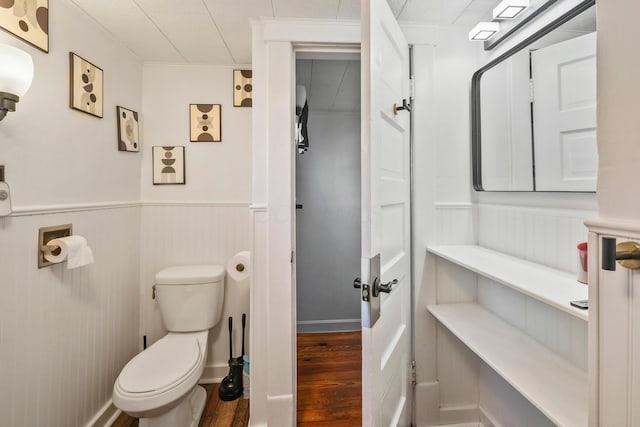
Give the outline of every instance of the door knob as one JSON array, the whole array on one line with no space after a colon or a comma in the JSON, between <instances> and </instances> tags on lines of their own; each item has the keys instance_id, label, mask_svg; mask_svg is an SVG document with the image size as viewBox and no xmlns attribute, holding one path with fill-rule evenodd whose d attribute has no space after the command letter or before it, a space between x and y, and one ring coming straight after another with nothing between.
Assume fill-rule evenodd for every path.
<instances>
[{"instance_id":1,"label":"door knob","mask_svg":"<svg viewBox=\"0 0 640 427\"><path fill-rule=\"evenodd\" d=\"M382 283L376 278L373 285L373 296L376 297L382 292L386 293L390 293L392 290L392 286L398 283L397 279L390 280L392 281L386 283Z\"/></svg>"},{"instance_id":2,"label":"door knob","mask_svg":"<svg viewBox=\"0 0 640 427\"><path fill-rule=\"evenodd\" d=\"M354 279L353 283L353 287L356 288L361 288L361 279L358 277Z\"/></svg>"},{"instance_id":3,"label":"door knob","mask_svg":"<svg viewBox=\"0 0 640 427\"><path fill-rule=\"evenodd\" d=\"M389 293L392 291L392 286L398 283L398 281L397 279L393 279L393 280L387 283L381 283L379 286L379 290L380 292Z\"/></svg>"}]
</instances>

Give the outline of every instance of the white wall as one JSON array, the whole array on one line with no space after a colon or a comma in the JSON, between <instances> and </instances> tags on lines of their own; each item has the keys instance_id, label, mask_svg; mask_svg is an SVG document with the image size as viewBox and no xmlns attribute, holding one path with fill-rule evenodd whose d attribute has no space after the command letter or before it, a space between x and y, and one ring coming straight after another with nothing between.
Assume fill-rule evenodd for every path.
<instances>
[{"instance_id":1,"label":"white wall","mask_svg":"<svg viewBox=\"0 0 640 427\"><path fill-rule=\"evenodd\" d=\"M353 278L360 276L360 113L340 112L318 112L310 111L308 119L308 127L310 146L308 151L296 156L296 203L304 206L296 211L296 280L298 332L360 329L360 295L352 286Z\"/></svg>"},{"instance_id":2,"label":"white wall","mask_svg":"<svg viewBox=\"0 0 640 427\"><path fill-rule=\"evenodd\" d=\"M227 260L238 251L250 249L250 226L249 205L251 194L251 108L233 106L233 70L248 67L156 64L146 64L143 68L143 157L141 187L143 204L141 218L141 266L140 275L141 319L140 336L146 335L148 346L165 334L157 306L150 296L155 273L168 266L183 264L215 264L226 265ZM234 319L234 357L241 354L241 330L240 321L242 313L249 315L249 281L236 282L227 276L225 281L225 299L221 321L211 332L209 338L209 353L203 381L220 380L228 372L228 333L226 318L231 315ZM185 145L186 184L153 186L152 181L152 146L159 145ZM195 103L222 104L222 142L189 143L189 105Z\"/></svg>"},{"instance_id":3,"label":"white wall","mask_svg":"<svg viewBox=\"0 0 640 427\"><path fill-rule=\"evenodd\" d=\"M416 292L416 354L418 382L417 391L417 425L433 425L438 423L472 421L478 418L477 408L482 406L494 416L495 402L507 398L513 391L445 331L424 310L425 304L437 303L447 286L468 281L473 284L474 294L468 297L504 317L508 317L508 306L515 298L507 291L490 283L478 283L474 276L455 268L436 276L436 259L425 255L426 244L478 244L567 271L575 271L576 259L575 244L586 239L586 230L582 221L595 214L595 194L475 193L472 189L471 175L470 100L469 91L472 74L488 60L480 45L468 42L465 31L458 29L433 29L421 32L409 27L406 31L418 44L414 49L414 72L416 76L416 96L414 114L415 173L414 210L414 249ZM557 329L575 344L570 348L553 348L559 340L552 328L541 327L552 339L545 341L545 336L533 336L585 369L586 365L586 325L574 322L542 307L535 307L546 325L558 320ZM543 420L529 403L517 399L514 412L493 417L506 426L514 414L534 420ZM525 330L525 319L508 319ZM455 358L459 364L448 363ZM525 299L517 304L529 304Z\"/></svg>"},{"instance_id":4,"label":"white wall","mask_svg":"<svg viewBox=\"0 0 640 427\"><path fill-rule=\"evenodd\" d=\"M138 346L139 207L141 154L117 151L116 105L122 105L137 111L141 109L141 64L129 51L101 30L99 26L67 1L55 1L50 6L50 52L46 54L1 31L0 42L17 46L33 55L35 70L34 84L17 106L17 112L9 114L0 124L0 164L7 165L6 178L11 187L15 214L0 220L0 395L1 424L12 426L73 426L86 424L108 403L115 378L124 364L136 353ZM38 270L36 246L38 227L72 223L76 233L86 236L96 258L94 265L68 271L64 264ZM69 51L75 52L104 69L104 118L100 119L69 108Z\"/></svg>"}]
</instances>

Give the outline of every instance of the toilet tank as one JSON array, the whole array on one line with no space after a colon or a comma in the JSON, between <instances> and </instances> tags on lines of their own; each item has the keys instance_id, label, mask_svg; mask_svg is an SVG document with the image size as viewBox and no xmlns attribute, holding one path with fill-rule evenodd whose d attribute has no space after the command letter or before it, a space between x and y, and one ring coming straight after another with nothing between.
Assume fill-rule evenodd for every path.
<instances>
[{"instance_id":1,"label":"toilet tank","mask_svg":"<svg viewBox=\"0 0 640 427\"><path fill-rule=\"evenodd\" d=\"M205 330L214 326L220 320L224 295L224 281L225 271L224 267L217 265L190 265L186 266L177 266L166 268L157 273L155 277L156 296L163 323L167 330L173 332L185 332Z\"/></svg>"}]
</instances>

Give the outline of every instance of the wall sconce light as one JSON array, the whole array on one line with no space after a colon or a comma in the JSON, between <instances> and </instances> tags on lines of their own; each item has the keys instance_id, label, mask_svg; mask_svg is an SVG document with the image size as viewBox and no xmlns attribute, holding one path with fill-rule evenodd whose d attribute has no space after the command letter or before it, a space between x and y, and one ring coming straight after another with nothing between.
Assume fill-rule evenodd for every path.
<instances>
[{"instance_id":1,"label":"wall sconce light","mask_svg":"<svg viewBox=\"0 0 640 427\"><path fill-rule=\"evenodd\" d=\"M522 13L526 9L529 7L529 0L502 0L493 10L493 18L498 20L507 19L514 19Z\"/></svg>"},{"instance_id":2,"label":"wall sconce light","mask_svg":"<svg viewBox=\"0 0 640 427\"><path fill-rule=\"evenodd\" d=\"M496 34L499 30L499 23L495 22L479 22L469 33L469 40L474 41L484 41L488 40Z\"/></svg>"},{"instance_id":3,"label":"wall sconce light","mask_svg":"<svg viewBox=\"0 0 640 427\"><path fill-rule=\"evenodd\" d=\"M28 90L33 80L33 61L31 56L27 53L15 47L7 45L0 44L0 121L6 116L7 112L11 112L15 111L16 104L19 100Z\"/></svg>"}]
</instances>

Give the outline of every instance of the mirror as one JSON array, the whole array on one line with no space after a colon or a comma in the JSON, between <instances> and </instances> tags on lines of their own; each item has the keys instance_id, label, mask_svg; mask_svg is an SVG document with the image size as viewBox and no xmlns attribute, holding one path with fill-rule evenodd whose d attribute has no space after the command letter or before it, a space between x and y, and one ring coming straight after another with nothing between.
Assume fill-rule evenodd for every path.
<instances>
[{"instance_id":1,"label":"mirror","mask_svg":"<svg viewBox=\"0 0 640 427\"><path fill-rule=\"evenodd\" d=\"M594 0L584 2L486 65L475 73L472 80L472 143L474 188L479 191L550 191L595 192L598 162L596 136L596 11Z\"/></svg>"}]
</instances>

